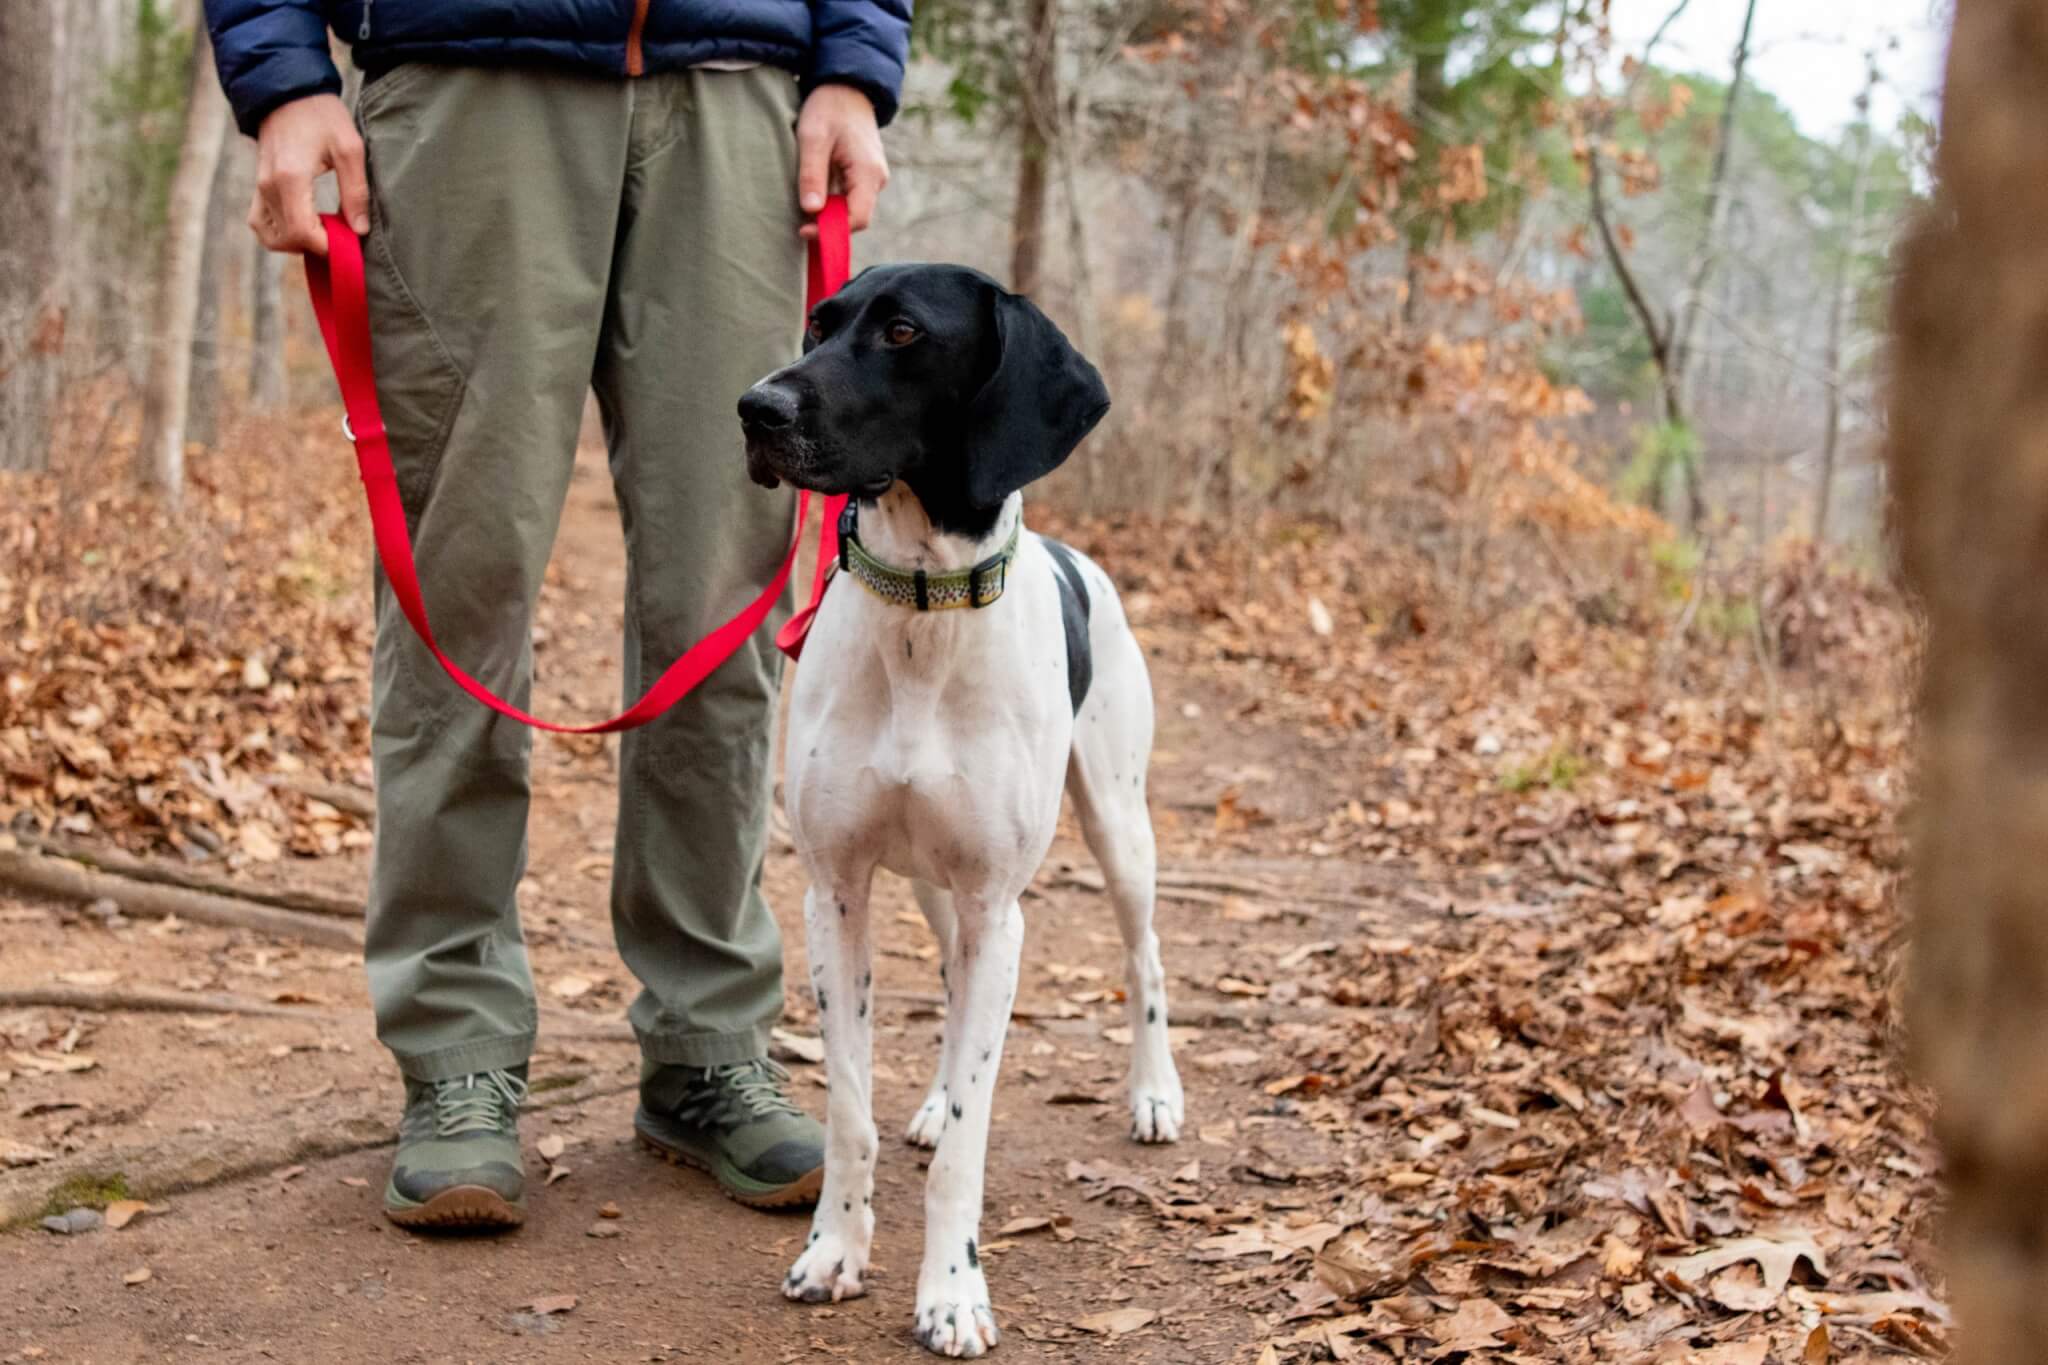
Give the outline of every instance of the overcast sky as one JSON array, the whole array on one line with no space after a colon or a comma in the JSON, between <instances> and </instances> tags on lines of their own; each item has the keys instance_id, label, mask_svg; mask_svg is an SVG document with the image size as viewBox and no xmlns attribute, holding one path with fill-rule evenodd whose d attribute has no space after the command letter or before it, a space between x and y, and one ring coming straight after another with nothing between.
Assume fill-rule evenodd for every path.
<instances>
[{"instance_id":1,"label":"overcast sky","mask_svg":"<svg viewBox=\"0 0 2048 1365\"><path fill-rule=\"evenodd\" d=\"M1878 126L1891 127L1906 106L1930 118L1936 114L1940 71L1945 52L1945 6L1938 0L1759 0L1752 38L1751 78L1789 107L1802 130L1812 136L1830 137L1853 119L1853 103L1864 82L1864 53L1877 46L1882 80L1873 103ZM1726 79L1745 10L1745 0L1693 0L1668 32L1653 56L1660 66L1701 71ZM1612 24L1622 51L1636 56L1676 0L1612 0Z\"/></svg>"}]
</instances>

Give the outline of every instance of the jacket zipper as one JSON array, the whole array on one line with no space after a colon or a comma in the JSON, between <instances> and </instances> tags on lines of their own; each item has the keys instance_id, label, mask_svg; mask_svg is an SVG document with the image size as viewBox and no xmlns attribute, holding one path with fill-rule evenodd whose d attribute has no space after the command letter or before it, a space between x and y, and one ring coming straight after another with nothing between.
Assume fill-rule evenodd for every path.
<instances>
[{"instance_id":1,"label":"jacket zipper","mask_svg":"<svg viewBox=\"0 0 2048 1365\"><path fill-rule=\"evenodd\" d=\"M645 68L643 45L643 33L651 0L633 0L633 11L626 42L626 74L631 77L643 76Z\"/></svg>"},{"instance_id":2,"label":"jacket zipper","mask_svg":"<svg viewBox=\"0 0 2048 1365\"><path fill-rule=\"evenodd\" d=\"M358 31L358 41L369 41L372 36L372 11L375 0L364 0L363 9Z\"/></svg>"}]
</instances>

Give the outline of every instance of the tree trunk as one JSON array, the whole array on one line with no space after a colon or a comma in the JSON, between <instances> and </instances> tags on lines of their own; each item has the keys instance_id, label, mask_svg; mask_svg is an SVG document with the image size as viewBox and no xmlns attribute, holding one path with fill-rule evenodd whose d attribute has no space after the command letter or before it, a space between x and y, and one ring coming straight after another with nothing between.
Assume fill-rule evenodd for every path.
<instances>
[{"instance_id":1,"label":"tree trunk","mask_svg":"<svg viewBox=\"0 0 2048 1365\"><path fill-rule=\"evenodd\" d=\"M229 113L216 79L210 46L203 37L196 42L185 130L177 170L172 181L160 272L161 280L143 410L142 432L136 455L138 477L176 506L182 495L194 324L199 305L201 267L208 207Z\"/></svg>"},{"instance_id":2,"label":"tree trunk","mask_svg":"<svg viewBox=\"0 0 2048 1365\"><path fill-rule=\"evenodd\" d=\"M1940 1094L1936 1120L1949 1178L1947 1283L1959 1321L1957 1365L2000 1365L2038 1358L2048 1333L2048 881L2040 862L2048 836L2048 448L2039 435L2048 424L2048 331L2039 324L2048 302L2048 89L2048 9L2031 0L1958 0L1944 88L1934 208L1906 246L1895 306L1889 454L1904 564L1926 610L1914 860L1909 878L1916 931L1909 1004L1917 1063Z\"/></svg>"},{"instance_id":3,"label":"tree trunk","mask_svg":"<svg viewBox=\"0 0 2048 1365\"><path fill-rule=\"evenodd\" d=\"M1837 460L1844 383L1842 343L1854 297L1853 261L1862 233L1868 181L1873 155L1873 139L1867 116L1879 71L1872 53L1865 87L1856 104L1862 117L1857 127L1858 149L1849 213L1839 247L1828 323L1825 364L1829 378L1821 466L1812 535L1817 546L1825 541Z\"/></svg>"},{"instance_id":4,"label":"tree trunk","mask_svg":"<svg viewBox=\"0 0 2048 1365\"><path fill-rule=\"evenodd\" d=\"M1431 42L1417 55L1412 75L1412 99L1409 119L1417 131L1415 163L1425 184L1434 183L1443 142L1439 129L1447 96L1447 47ZM1426 203L1411 208L1412 217L1407 230L1402 307L1402 321L1413 328L1419 319L1422 293L1422 258L1428 246L1432 224Z\"/></svg>"},{"instance_id":5,"label":"tree trunk","mask_svg":"<svg viewBox=\"0 0 2048 1365\"><path fill-rule=\"evenodd\" d=\"M1012 222L1011 289L1019 294L1036 294L1040 285L1047 205L1047 188L1052 139L1057 113L1057 0L1029 0L1029 40L1022 79L1023 94L1019 128L1019 162Z\"/></svg>"},{"instance_id":6,"label":"tree trunk","mask_svg":"<svg viewBox=\"0 0 2048 1365\"><path fill-rule=\"evenodd\" d=\"M1588 151L1588 208L1610 265L1623 288L1624 295L1643 332L1658 379L1663 421L1674 426L1685 426L1682 398L1677 381L1668 326L1662 326L1623 252L1607 211L1604 187L1604 166L1596 140Z\"/></svg>"},{"instance_id":7,"label":"tree trunk","mask_svg":"<svg viewBox=\"0 0 2048 1365\"><path fill-rule=\"evenodd\" d=\"M1175 185L1172 192L1177 199L1171 228L1160 356L1148 383L1146 404L1149 409L1161 406L1170 378L1184 374L1188 362L1187 283L1202 190L1198 165L1190 165L1187 177ZM1190 139L1188 158L1197 163L1207 160Z\"/></svg>"},{"instance_id":8,"label":"tree trunk","mask_svg":"<svg viewBox=\"0 0 2048 1365\"><path fill-rule=\"evenodd\" d=\"M71 0L0 0L0 471L25 471L46 468L59 389L65 317L61 267L63 203L60 194L63 119L58 74L64 67L66 22Z\"/></svg>"},{"instance_id":9,"label":"tree trunk","mask_svg":"<svg viewBox=\"0 0 2048 1365\"><path fill-rule=\"evenodd\" d=\"M188 395L187 441L211 448L218 442L224 318L222 300L231 258L228 209L234 167L229 153L238 136L232 126L223 126L222 150L209 191L199 272L199 296L194 325Z\"/></svg>"},{"instance_id":10,"label":"tree trunk","mask_svg":"<svg viewBox=\"0 0 2048 1365\"><path fill-rule=\"evenodd\" d=\"M1715 155L1708 186L1707 220L1684 295L1681 300L1673 346L1673 364L1683 396L1691 349L1703 295L1720 247L1728 215L1727 181L1735 135L1735 118L1745 78L1752 30L1758 0L1748 0L1744 21L1733 57L1733 69L1718 127Z\"/></svg>"},{"instance_id":11,"label":"tree trunk","mask_svg":"<svg viewBox=\"0 0 2048 1365\"><path fill-rule=\"evenodd\" d=\"M1733 72L1719 123L1718 138L1708 189L1707 220L1685 292L1679 301L1665 360L1659 366L1669 412L1676 414L1691 405L1687 379L1700 304L1719 250L1728 215L1727 181L1735 132L1735 116L1745 77L1757 0L1748 0L1743 26L1733 58ZM1697 534L1703 527L1707 511L1702 482L1702 455L1695 442L1692 455L1684 467L1688 529Z\"/></svg>"},{"instance_id":12,"label":"tree trunk","mask_svg":"<svg viewBox=\"0 0 2048 1365\"><path fill-rule=\"evenodd\" d=\"M284 360L284 316L282 287L285 259L281 254L258 249L252 264L251 336L252 351L248 398L253 412L274 412L283 408L286 398L286 374Z\"/></svg>"}]
</instances>

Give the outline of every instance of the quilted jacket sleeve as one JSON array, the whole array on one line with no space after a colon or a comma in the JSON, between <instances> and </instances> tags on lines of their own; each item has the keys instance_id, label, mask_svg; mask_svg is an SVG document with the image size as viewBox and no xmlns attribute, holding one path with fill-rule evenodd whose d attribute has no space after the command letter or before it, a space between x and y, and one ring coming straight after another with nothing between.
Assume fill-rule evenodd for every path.
<instances>
[{"instance_id":1,"label":"quilted jacket sleeve","mask_svg":"<svg viewBox=\"0 0 2048 1365\"><path fill-rule=\"evenodd\" d=\"M811 0L814 41L810 68L802 79L805 92L820 84L846 84L862 89L874 106L879 123L886 125L896 114L908 54L912 0Z\"/></svg>"},{"instance_id":2,"label":"quilted jacket sleeve","mask_svg":"<svg viewBox=\"0 0 2048 1365\"><path fill-rule=\"evenodd\" d=\"M242 132L254 137L264 117L279 105L307 95L341 92L342 82L329 52L326 24L319 0L205 0L205 15L222 84Z\"/></svg>"}]
</instances>

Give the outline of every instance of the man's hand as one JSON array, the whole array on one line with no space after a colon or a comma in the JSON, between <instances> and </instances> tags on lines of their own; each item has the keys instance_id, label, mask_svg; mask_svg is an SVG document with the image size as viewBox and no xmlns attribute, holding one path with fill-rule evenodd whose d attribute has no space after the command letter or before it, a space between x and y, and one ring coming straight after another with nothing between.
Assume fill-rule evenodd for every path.
<instances>
[{"instance_id":1,"label":"man's hand","mask_svg":"<svg viewBox=\"0 0 2048 1365\"><path fill-rule=\"evenodd\" d=\"M847 197L850 230L859 232L870 224L878 195L888 181L889 174L873 107L865 94L851 86L828 84L815 88L803 104L797 128L799 159L798 187L800 207L807 216L821 211L834 181ZM807 240L816 236L815 223L806 222L799 232Z\"/></svg>"},{"instance_id":2,"label":"man's hand","mask_svg":"<svg viewBox=\"0 0 2048 1365\"><path fill-rule=\"evenodd\" d=\"M314 183L321 174L332 169L339 180L341 214L359 235L370 230L364 145L341 97L323 93L291 101L270 112L260 125L257 187L247 221L264 248L275 252L327 254L327 241L315 206Z\"/></svg>"}]
</instances>

